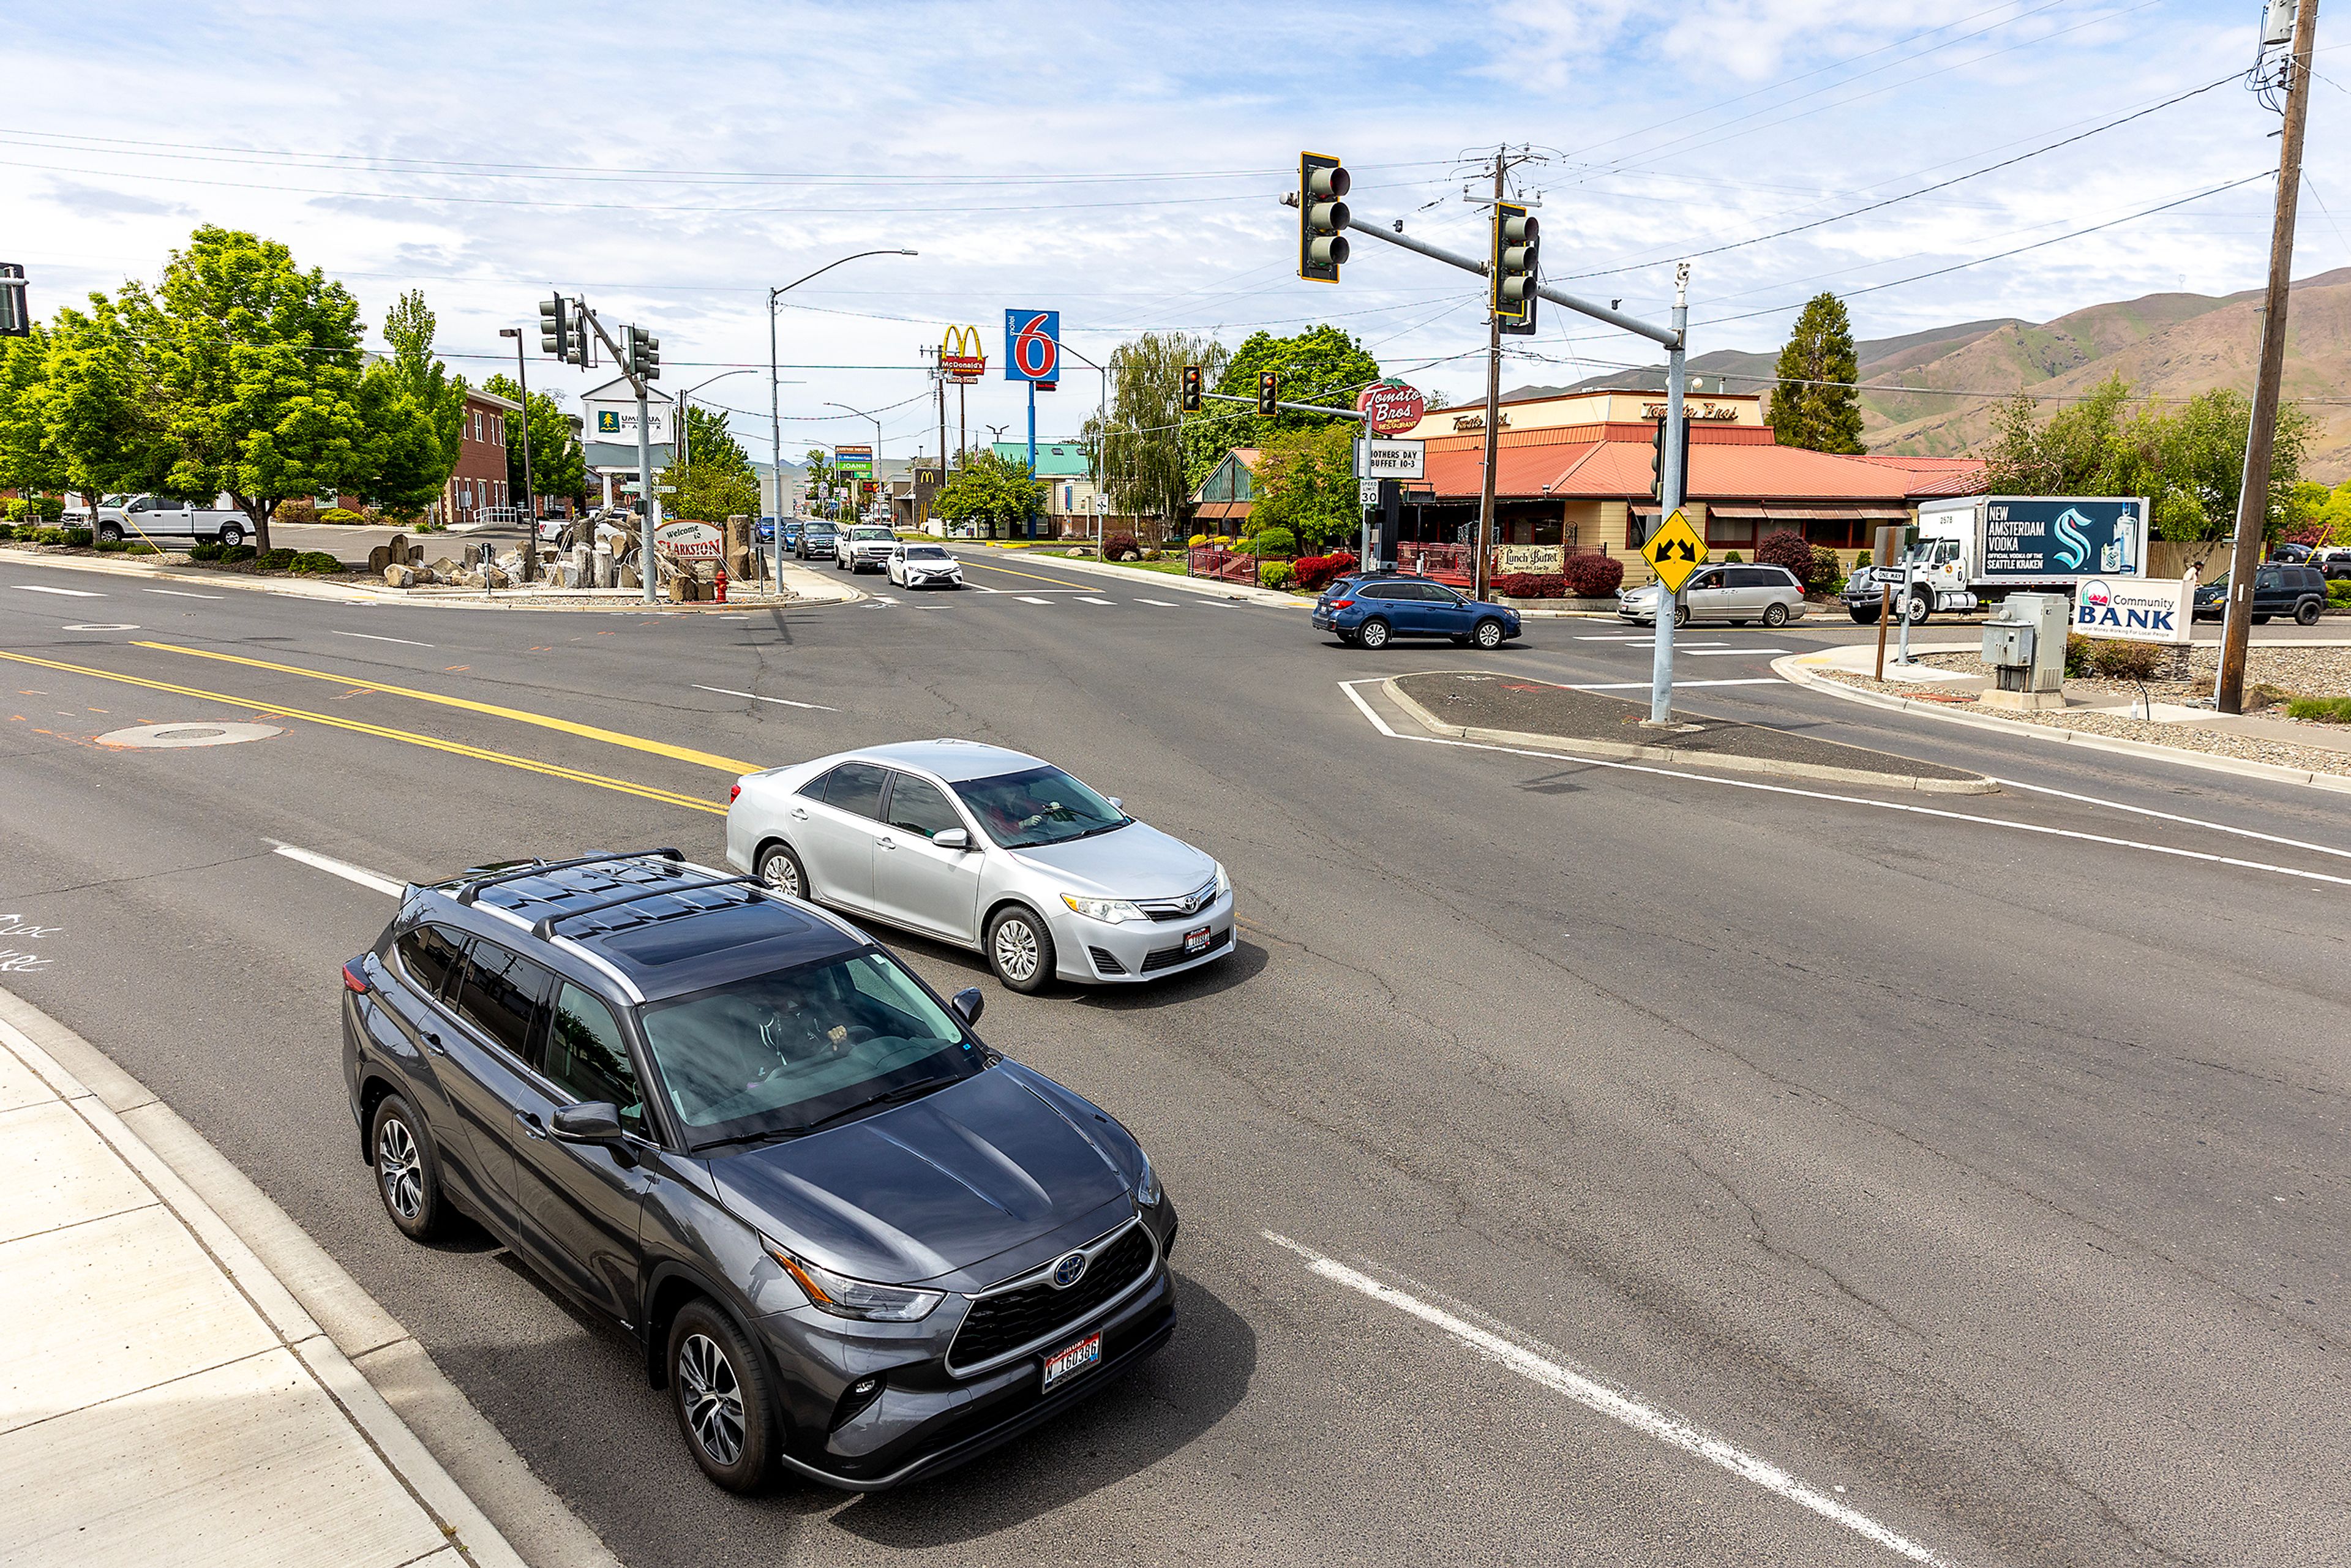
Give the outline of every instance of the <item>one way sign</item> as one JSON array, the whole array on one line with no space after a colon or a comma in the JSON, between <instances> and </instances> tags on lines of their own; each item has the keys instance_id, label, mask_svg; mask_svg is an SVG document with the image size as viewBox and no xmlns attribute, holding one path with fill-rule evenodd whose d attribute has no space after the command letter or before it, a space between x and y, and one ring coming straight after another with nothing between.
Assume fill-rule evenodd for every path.
<instances>
[{"instance_id":1,"label":"one way sign","mask_svg":"<svg viewBox=\"0 0 2351 1568\"><path fill-rule=\"evenodd\" d=\"M1708 559L1707 546L1678 508L1669 516L1642 548L1648 561L1668 593L1678 593L1690 575Z\"/></svg>"}]
</instances>

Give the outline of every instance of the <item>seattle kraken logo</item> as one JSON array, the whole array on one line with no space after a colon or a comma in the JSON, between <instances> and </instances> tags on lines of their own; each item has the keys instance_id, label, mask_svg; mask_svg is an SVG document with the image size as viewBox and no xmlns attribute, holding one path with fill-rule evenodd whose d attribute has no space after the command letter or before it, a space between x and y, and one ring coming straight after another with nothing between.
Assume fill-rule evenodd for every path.
<instances>
[{"instance_id":1,"label":"seattle kraken logo","mask_svg":"<svg viewBox=\"0 0 2351 1568\"><path fill-rule=\"evenodd\" d=\"M2066 570L2080 570L2088 559L2089 541L2085 528L2090 520L2075 508L2068 507L2054 521L2053 528L2058 542L2056 559Z\"/></svg>"}]
</instances>

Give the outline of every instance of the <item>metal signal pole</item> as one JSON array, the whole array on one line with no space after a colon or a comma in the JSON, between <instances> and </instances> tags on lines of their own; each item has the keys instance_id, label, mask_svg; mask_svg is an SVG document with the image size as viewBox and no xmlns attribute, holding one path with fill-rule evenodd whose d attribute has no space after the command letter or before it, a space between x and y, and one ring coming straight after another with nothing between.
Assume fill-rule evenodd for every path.
<instances>
[{"instance_id":1,"label":"metal signal pole","mask_svg":"<svg viewBox=\"0 0 2351 1568\"><path fill-rule=\"evenodd\" d=\"M2275 421L2279 404L2305 120L2319 0L2299 0L2290 57L2285 73L2286 105L2259 364L2243 469L2215 696L2218 711L2232 715L2241 713L2254 583L2267 517Z\"/></svg>"},{"instance_id":2,"label":"metal signal pole","mask_svg":"<svg viewBox=\"0 0 2351 1568\"><path fill-rule=\"evenodd\" d=\"M499 336L515 338L517 343L518 383L523 409L521 419L528 527L524 552L523 580L528 583L537 580L538 521L530 447L528 395L523 334L521 329L500 329Z\"/></svg>"},{"instance_id":3,"label":"metal signal pole","mask_svg":"<svg viewBox=\"0 0 2351 1568\"><path fill-rule=\"evenodd\" d=\"M1473 598L1486 600L1489 589L1488 565L1496 509L1499 418L1499 342L1501 320L1499 312L1489 308L1489 358L1485 408L1481 496L1473 567ZM1493 199L1498 204L1503 200L1507 150L1499 147L1493 162Z\"/></svg>"},{"instance_id":4,"label":"metal signal pole","mask_svg":"<svg viewBox=\"0 0 2351 1568\"><path fill-rule=\"evenodd\" d=\"M1682 507L1687 480L1683 469L1682 431L1685 420L1687 297L1689 264L1677 263L1672 325L1674 340L1668 348L1667 441L1660 465L1660 526ZM1674 632L1679 595L1667 593L1660 578L1653 660L1651 726L1670 724L1674 664Z\"/></svg>"}]
</instances>

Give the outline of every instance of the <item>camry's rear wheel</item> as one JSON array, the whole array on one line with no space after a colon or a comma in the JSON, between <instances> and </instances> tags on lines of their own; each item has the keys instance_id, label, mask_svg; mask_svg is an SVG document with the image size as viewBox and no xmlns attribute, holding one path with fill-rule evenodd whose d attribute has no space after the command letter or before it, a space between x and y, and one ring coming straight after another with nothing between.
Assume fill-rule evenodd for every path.
<instances>
[{"instance_id":1,"label":"camry's rear wheel","mask_svg":"<svg viewBox=\"0 0 2351 1568\"><path fill-rule=\"evenodd\" d=\"M752 1346L731 1319L706 1301L696 1300L679 1311L669 1334L668 1366L673 1406L686 1446L704 1472L719 1486L739 1493L754 1491L768 1479L775 1449L774 1418L763 1369Z\"/></svg>"},{"instance_id":2,"label":"camry's rear wheel","mask_svg":"<svg viewBox=\"0 0 2351 1568\"><path fill-rule=\"evenodd\" d=\"M1030 995L1041 990L1055 973L1055 951L1052 937L1040 918L1024 907L1014 906L1000 912L989 925L987 944L987 957L998 979L1009 989Z\"/></svg>"},{"instance_id":3,"label":"camry's rear wheel","mask_svg":"<svg viewBox=\"0 0 2351 1568\"><path fill-rule=\"evenodd\" d=\"M427 1126L401 1095L389 1094L375 1107L371 1141L379 1195L391 1219L405 1235L417 1241L428 1240L442 1230L446 1216L436 1156Z\"/></svg>"},{"instance_id":4,"label":"camry's rear wheel","mask_svg":"<svg viewBox=\"0 0 2351 1568\"><path fill-rule=\"evenodd\" d=\"M788 896L805 899L810 896L804 868L794 852L787 844L772 844L763 851L758 863L758 873L769 886Z\"/></svg>"}]
</instances>

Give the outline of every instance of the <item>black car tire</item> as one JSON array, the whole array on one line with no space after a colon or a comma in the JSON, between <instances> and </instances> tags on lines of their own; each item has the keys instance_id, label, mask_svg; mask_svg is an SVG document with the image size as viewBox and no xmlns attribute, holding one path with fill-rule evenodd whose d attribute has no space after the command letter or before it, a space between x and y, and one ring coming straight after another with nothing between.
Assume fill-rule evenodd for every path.
<instances>
[{"instance_id":1,"label":"black car tire","mask_svg":"<svg viewBox=\"0 0 2351 1568\"><path fill-rule=\"evenodd\" d=\"M2257 625L2267 624L2272 618L2269 613L2255 613L2251 618L2252 623Z\"/></svg>"},{"instance_id":2,"label":"black car tire","mask_svg":"<svg viewBox=\"0 0 2351 1568\"><path fill-rule=\"evenodd\" d=\"M1778 628L1785 625L1789 619L1789 612L1786 605L1775 602L1767 606L1763 613L1762 623L1769 628Z\"/></svg>"},{"instance_id":3,"label":"black car tire","mask_svg":"<svg viewBox=\"0 0 2351 1568\"><path fill-rule=\"evenodd\" d=\"M1383 619L1374 617L1363 622L1357 630L1356 638L1361 646L1376 652L1388 644L1392 635L1391 626Z\"/></svg>"},{"instance_id":4,"label":"black car tire","mask_svg":"<svg viewBox=\"0 0 2351 1568\"><path fill-rule=\"evenodd\" d=\"M776 1450L776 1421L765 1369L754 1347L730 1317L705 1299L695 1299L679 1311L669 1330L666 1364L673 1407L687 1449L705 1475L718 1486L741 1495L758 1491L769 1476Z\"/></svg>"},{"instance_id":5,"label":"black car tire","mask_svg":"<svg viewBox=\"0 0 2351 1568\"><path fill-rule=\"evenodd\" d=\"M244 528L238 524L232 523L225 527L217 537L217 542L226 548L235 548L243 544L246 536Z\"/></svg>"},{"instance_id":6,"label":"black car tire","mask_svg":"<svg viewBox=\"0 0 2351 1568\"><path fill-rule=\"evenodd\" d=\"M1877 607L1866 607L1856 605L1848 605L1849 612L1852 619L1855 623L1866 625L1876 623L1879 618L1879 612Z\"/></svg>"},{"instance_id":7,"label":"black car tire","mask_svg":"<svg viewBox=\"0 0 2351 1568\"><path fill-rule=\"evenodd\" d=\"M111 522L101 521L97 527L96 537L101 542L119 542L124 538L121 526Z\"/></svg>"},{"instance_id":8,"label":"black car tire","mask_svg":"<svg viewBox=\"0 0 2351 1568\"><path fill-rule=\"evenodd\" d=\"M762 851L755 868L756 873L770 887L791 897L809 901L812 898L803 863L788 844L775 843Z\"/></svg>"},{"instance_id":9,"label":"black car tire","mask_svg":"<svg viewBox=\"0 0 2351 1568\"><path fill-rule=\"evenodd\" d=\"M1914 592L1905 603L1904 615L1913 625L1924 625L1929 621L1932 610L1931 601L1925 592Z\"/></svg>"},{"instance_id":10,"label":"black car tire","mask_svg":"<svg viewBox=\"0 0 2351 1568\"><path fill-rule=\"evenodd\" d=\"M1037 994L1053 979L1057 962L1052 936L1043 919L1023 905L1013 905L999 912L987 925L986 949L987 959L998 978L1007 988L1025 994Z\"/></svg>"},{"instance_id":11,"label":"black car tire","mask_svg":"<svg viewBox=\"0 0 2351 1568\"><path fill-rule=\"evenodd\" d=\"M1677 605L1674 614L1674 623L1677 628L1686 627L1690 623L1691 614L1689 608L1686 605Z\"/></svg>"},{"instance_id":12,"label":"black car tire","mask_svg":"<svg viewBox=\"0 0 2351 1568\"><path fill-rule=\"evenodd\" d=\"M1504 630L1501 621L1489 617L1479 621L1469 639L1480 649L1489 651L1499 647L1504 640Z\"/></svg>"},{"instance_id":13,"label":"black car tire","mask_svg":"<svg viewBox=\"0 0 2351 1568\"><path fill-rule=\"evenodd\" d=\"M2321 605L2317 600L2305 600L2298 605L2294 618L2298 624L2305 626L2315 624L2321 615Z\"/></svg>"},{"instance_id":14,"label":"black car tire","mask_svg":"<svg viewBox=\"0 0 2351 1568\"><path fill-rule=\"evenodd\" d=\"M410 1239L421 1242L434 1239L444 1228L448 1213L440 1179L437 1155L428 1126L402 1096L393 1092L379 1102L371 1122L369 1145L377 1190L389 1218Z\"/></svg>"}]
</instances>

